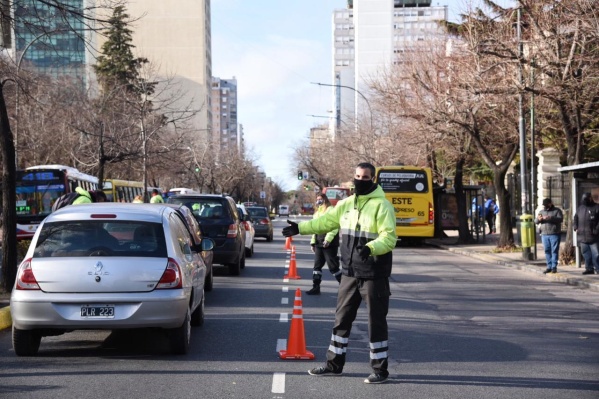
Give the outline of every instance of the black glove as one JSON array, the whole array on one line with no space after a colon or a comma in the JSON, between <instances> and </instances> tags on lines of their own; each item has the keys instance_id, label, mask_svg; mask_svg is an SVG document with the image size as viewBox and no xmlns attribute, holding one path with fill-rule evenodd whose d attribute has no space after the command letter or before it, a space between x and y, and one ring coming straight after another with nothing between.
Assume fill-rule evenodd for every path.
<instances>
[{"instance_id":1,"label":"black glove","mask_svg":"<svg viewBox=\"0 0 599 399\"><path fill-rule=\"evenodd\" d=\"M284 228L283 228L282 232L283 236L288 237L296 235L300 234L299 233L299 231L298 224L289 220L287 220L288 226Z\"/></svg>"},{"instance_id":2,"label":"black glove","mask_svg":"<svg viewBox=\"0 0 599 399\"><path fill-rule=\"evenodd\" d=\"M359 256L363 262L366 262L371 253L371 251L369 247L365 245L365 246L362 247L359 252Z\"/></svg>"}]
</instances>

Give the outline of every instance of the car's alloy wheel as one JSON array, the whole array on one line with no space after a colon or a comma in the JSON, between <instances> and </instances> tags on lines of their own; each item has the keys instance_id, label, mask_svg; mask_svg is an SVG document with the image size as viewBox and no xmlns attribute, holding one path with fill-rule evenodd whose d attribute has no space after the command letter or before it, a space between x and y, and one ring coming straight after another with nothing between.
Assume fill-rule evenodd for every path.
<instances>
[{"instance_id":1,"label":"car's alloy wheel","mask_svg":"<svg viewBox=\"0 0 599 399\"><path fill-rule=\"evenodd\" d=\"M170 330L169 334L171 353L178 355L183 355L187 353L189 348L190 343L191 329L191 321L190 310L188 306L183 324L179 327Z\"/></svg>"},{"instance_id":2,"label":"car's alloy wheel","mask_svg":"<svg viewBox=\"0 0 599 399\"><path fill-rule=\"evenodd\" d=\"M35 356L38 352L41 341L41 334L34 330L21 330L13 326L12 331L12 338L13 346L15 353L19 356Z\"/></svg>"}]
</instances>

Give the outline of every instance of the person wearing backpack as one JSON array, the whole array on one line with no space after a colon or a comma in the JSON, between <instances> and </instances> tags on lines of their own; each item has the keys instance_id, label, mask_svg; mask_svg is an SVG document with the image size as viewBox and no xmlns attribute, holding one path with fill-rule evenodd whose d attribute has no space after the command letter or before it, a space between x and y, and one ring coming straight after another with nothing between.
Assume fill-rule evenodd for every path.
<instances>
[{"instance_id":1,"label":"person wearing backpack","mask_svg":"<svg viewBox=\"0 0 599 399\"><path fill-rule=\"evenodd\" d=\"M62 208L68 205L86 204L96 202L106 202L107 200L105 193L101 190L97 190L89 192L81 187L76 187L74 191L70 193L65 194L61 196L57 199L52 207L52 212Z\"/></svg>"}]
</instances>

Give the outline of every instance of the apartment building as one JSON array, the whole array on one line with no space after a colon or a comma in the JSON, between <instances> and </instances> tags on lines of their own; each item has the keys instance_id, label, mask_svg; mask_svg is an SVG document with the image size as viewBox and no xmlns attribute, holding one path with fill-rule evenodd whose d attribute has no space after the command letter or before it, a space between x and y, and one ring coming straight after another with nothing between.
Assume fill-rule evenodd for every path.
<instances>
[{"instance_id":1,"label":"apartment building","mask_svg":"<svg viewBox=\"0 0 599 399\"><path fill-rule=\"evenodd\" d=\"M192 107L197 113L191 124L199 139L210 140L212 129L211 85L212 81L211 32L211 0L126 0L127 12L134 21L131 27L133 31L133 43L135 47L135 55L146 57L157 71L158 81L172 79L175 89L183 90L183 95L179 101L182 106L192 103Z\"/></svg>"},{"instance_id":2,"label":"apartment building","mask_svg":"<svg viewBox=\"0 0 599 399\"><path fill-rule=\"evenodd\" d=\"M431 6L431 0L347 0L347 8L333 10L333 102L332 107L334 114L330 128L333 133L344 127L352 126L359 117L369 117L370 111L368 81L377 77L382 70L401 63L401 59L411 52L418 51L428 39L441 37L444 33L435 21L448 19L448 6Z\"/></svg>"},{"instance_id":3,"label":"apartment building","mask_svg":"<svg viewBox=\"0 0 599 399\"><path fill-rule=\"evenodd\" d=\"M217 77L213 77L211 91L212 115L213 120L212 133L213 142L218 144L221 153L225 153L232 149L239 151L243 151L241 147L242 142L240 133L242 128L240 125L238 131L237 110L237 81L234 77L230 79L222 79Z\"/></svg>"}]
</instances>

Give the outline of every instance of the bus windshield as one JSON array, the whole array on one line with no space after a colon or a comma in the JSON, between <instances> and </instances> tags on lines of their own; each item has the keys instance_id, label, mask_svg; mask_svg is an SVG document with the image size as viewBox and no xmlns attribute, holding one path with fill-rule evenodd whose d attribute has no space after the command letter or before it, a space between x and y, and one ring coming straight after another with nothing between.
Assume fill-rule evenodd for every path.
<instances>
[{"instance_id":1,"label":"bus windshield","mask_svg":"<svg viewBox=\"0 0 599 399\"><path fill-rule=\"evenodd\" d=\"M17 171L16 186L16 197L17 219L42 219L46 216L51 213L53 203L59 197L65 193L64 172L59 170L35 171L26 171Z\"/></svg>"}]
</instances>

